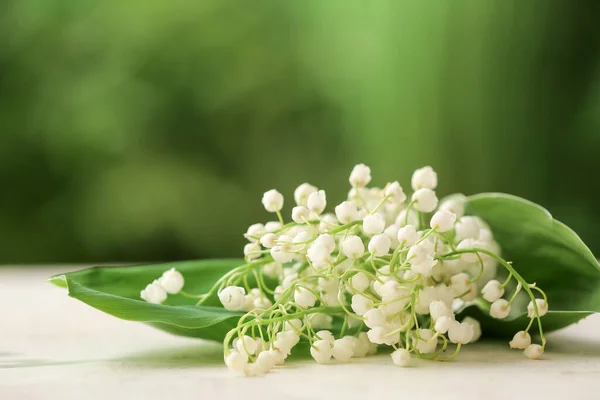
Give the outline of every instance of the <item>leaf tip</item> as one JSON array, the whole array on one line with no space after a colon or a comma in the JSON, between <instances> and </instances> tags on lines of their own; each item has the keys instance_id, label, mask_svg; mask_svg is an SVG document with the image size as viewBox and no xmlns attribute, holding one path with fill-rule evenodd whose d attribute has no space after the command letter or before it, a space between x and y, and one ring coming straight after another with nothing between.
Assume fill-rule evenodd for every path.
<instances>
[{"instance_id":1,"label":"leaf tip","mask_svg":"<svg viewBox=\"0 0 600 400\"><path fill-rule=\"evenodd\" d=\"M58 287L63 288L68 288L66 277L63 273L62 275L56 275L51 277L46 281L53 284Z\"/></svg>"}]
</instances>

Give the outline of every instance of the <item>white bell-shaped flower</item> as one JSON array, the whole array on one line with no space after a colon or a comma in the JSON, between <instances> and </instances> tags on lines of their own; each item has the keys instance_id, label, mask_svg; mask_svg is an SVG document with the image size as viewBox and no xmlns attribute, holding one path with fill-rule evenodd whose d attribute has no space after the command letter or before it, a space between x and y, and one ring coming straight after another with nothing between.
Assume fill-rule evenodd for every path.
<instances>
[{"instance_id":1,"label":"white bell-shaped flower","mask_svg":"<svg viewBox=\"0 0 600 400\"><path fill-rule=\"evenodd\" d=\"M449 340L453 343L460 344L466 344L470 342L473 337L474 332L473 325L465 323L460 323L457 321L453 321L450 326L448 330L448 336Z\"/></svg>"},{"instance_id":2,"label":"white bell-shaped flower","mask_svg":"<svg viewBox=\"0 0 600 400\"><path fill-rule=\"evenodd\" d=\"M323 364L328 363L332 356L333 348L332 343L326 340L318 340L313 343L310 349L310 354L318 363Z\"/></svg>"},{"instance_id":3,"label":"white bell-shaped flower","mask_svg":"<svg viewBox=\"0 0 600 400\"><path fill-rule=\"evenodd\" d=\"M350 175L349 180L350 184L354 187L362 188L368 184L371 180L371 172L369 167L363 164L357 164L353 169Z\"/></svg>"},{"instance_id":4,"label":"white bell-shaped flower","mask_svg":"<svg viewBox=\"0 0 600 400\"><path fill-rule=\"evenodd\" d=\"M145 289L140 292L140 297L148 303L159 304L163 303L167 298L167 293L157 279L151 283L147 285Z\"/></svg>"},{"instance_id":5,"label":"white bell-shaped flower","mask_svg":"<svg viewBox=\"0 0 600 400\"><path fill-rule=\"evenodd\" d=\"M418 241L419 237L418 233L414 225L406 225L398 230L397 239L400 245L404 247L409 247L414 245Z\"/></svg>"},{"instance_id":6,"label":"white bell-shaped flower","mask_svg":"<svg viewBox=\"0 0 600 400\"><path fill-rule=\"evenodd\" d=\"M255 223L257 224L250 225L247 230L247 231L244 235L245 239L246 237L250 242L254 242L262 237L266 232L264 224L260 223Z\"/></svg>"},{"instance_id":7,"label":"white bell-shaped flower","mask_svg":"<svg viewBox=\"0 0 600 400\"><path fill-rule=\"evenodd\" d=\"M400 349L395 350L391 355L392 360L395 365L402 367L409 365L411 358L410 352L408 350L400 348Z\"/></svg>"},{"instance_id":8,"label":"white bell-shaped flower","mask_svg":"<svg viewBox=\"0 0 600 400\"><path fill-rule=\"evenodd\" d=\"M367 215L363 220L363 225L362 223L364 233L368 235L373 235L380 234L384 231L385 225L385 220L381 214L373 214L371 215Z\"/></svg>"},{"instance_id":9,"label":"white bell-shaped flower","mask_svg":"<svg viewBox=\"0 0 600 400\"><path fill-rule=\"evenodd\" d=\"M447 316L442 316L435 321L435 326L434 324L435 331L441 334L445 334L450 328L454 321L454 320Z\"/></svg>"},{"instance_id":10,"label":"white bell-shaped flower","mask_svg":"<svg viewBox=\"0 0 600 400\"><path fill-rule=\"evenodd\" d=\"M319 191L311 193L308 198L307 202L307 206L309 210L314 212L318 214L322 213L326 206L326 194L324 190L319 190Z\"/></svg>"},{"instance_id":11,"label":"white bell-shaped flower","mask_svg":"<svg viewBox=\"0 0 600 400\"><path fill-rule=\"evenodd\" d=\"M230 350L228 354L225 359L225 363L230 371L237 373L244 373L245 369L248 364L248 357L247 355L236 350Z\"/></svg>"},{"instance_id":12,"label":"white bell-shaped flower","mask_svg":"<svg viewBox=\"0 0 600 400\"><path fill-rule=\"evenodd\" d=\"M298 287L294 293L294 300L299 307L304 308L309 308L314 306L317 300L317 298L313 292L307 289L302 287Z\"/></svg>"},{"instance_id":13,"label":"white bell-shaped flower","mask_svg":"<svg viewBox=\"0 0 600 400\"><path fill-rule=\"evenodd\" d=\"M456 220L456 215L450 211L442 210L436 212L431 219L430 223L430 227L437 230L437 231L442 233L451 230Z\"/></svg>"},{"instance_id":14,"label":"white bell-shaped flower","mask_svg":"<svg viewBox=\"0 0 600 400\"><path fill-rule=\"evenodd\" d=\"M503 299L498 299L491 304L490 310L490 314L493 318L502 319L506 318L509 315L511 308L507 300Z\"/></svg>"},{"instance_id":15,"label":"white bell-shaped flower","mask_svg":"<svg viewBox=\"0 0 600 400\"><path fill-rule=\"evenodd\" d=\"M425 167L415 170L412 176L411 183L413 190L418 190L422 188L432 189L432 190L436 188L438 183L437 174L430 166L425 166Z\"/></svg>"},{"instance_id":16,"label":"white bell-shaped flower","mask_svg":"<svg viewBox=\"0 0 600 400\"><path fill-rule=\"evenodd\" d=\"M228 286L219 292L218 297L225 309L232 311L237 311L242 309L244 305L245 297L245 290L243 287L233 286Z\"/></svg>"},{"instance_id":17,"label":"white bell-shaped flower","mask_svg":"<svg viewBox=\"0 0 600 400\"><path fill-rule=\"evenodd\" d=\"M422 188L413 193L412 198L413 203L414 201L414 208L419 211L427 213L432 212L436 208L438 203L438 199L434 191L430 189L426 188Z\"/></svg>"},{"instance_id":18,"label":"white bell-shaped flower","mask_svg":"<svg viewBox=\"0 0 600 400\"><path fill-rule=\"evenodd\" d=\"M313 193L317 192L318 190L316 187L308 183L303 183L296 188L294 192L294 197L295 201L298 206L307 206L308 197Z\"/></svg>"},{"instance_id":19,"label":"white bell-shaped flower","mask_svg":"<svg viewBox=\"0 0 600 400\"><path fill-rule=\"evenodd\" d=\"M184 279L181 273L174 268L171 268L163 273L159 280L158 280L160 284L168 294L175 294L179 293L182 289L184 285ZM257 248L260 252L260 246L257 244L253 244L254 248Z\"/></svg>"},{"instance_id":20,"label":"white bell-shaped flower","mask_svg":"<svg viewBox=\"0 0 600 400\"><path fill-rule=\"evenodd\" d=\"M351 307L352 309L357 315L362 316L366 313L373 308L373 301L361 294L356 294L352 296Z\"/></svg>"},{"instance_id":21,"label":"white bell-shaped flower","mask_svg":"<svg viewBox=\"0 0 600 400\"><path fill-rule=\"evenodd\" d=\"M337 361L342 362L346 362L350 361L351 357L353 356L353 352L354 342L348 337L343 337L343 338L335 340L332 347L332 355Z\"/></svg>"},{"instance_id":22,"label":"white bell-shaped flower","mask_svg":"<svg viewBox=\"0 0 600 400\"><path fill-rule=\"evenodd\" d=\"M399 183L400 182L394 181L396 182L389 183L385 188L384 192L384 196L389 198L389 202L390 201L395 204L400 204L404 202L407 197Z\"/></svg>"},{"instance_id":23,"label":"white bell-shaped flower","mask_svg":"<svg viewBox=\"0 0 600 400\"><path fill-rule=\"evenodd\" d=\"M469 324L473 327L473 337L470 342L471 343L477 341L481 337L482 333L481 324L475 319L471 317L465 317L462 321L462 323Z\"/></svg>"},{"instance_id":24,"label":"white bell-shaped flower","mask_svg":"<svg viewBox=\"0 0 600 400\"><path fill-rule=\"evenodd\" d=\"M486 284L481 291L483 298L489 302L493 302L497 300L502 297L504 293L504 289L499 281L495 280L490 280Z\"/></svg>"},{"instance_id":25,"label":"white bell-shaped flower","mask_svg":"<svg viewBox=\"0 0 600 400\"><path fill-rule=\"evenodd\" d=\"M250 261L260 258L261 254L261 247L258 243L254 242L253 243L249 243L245 245L243 251L246 258Z\"/></svg>"},{"instance_id":26,"label":"white bell-shaped flower","mask_svg":"<svg viewBox=\"0 0 600 400\"><path fill-rule=\"evenodd\" d=\"M544 316L548 311L548 303L543 299L536 299L535 301L537 306L538 312L540 317ZM529 318L533 318L536 316L534 307L533 302L530 302L527 307L528 312L528 316Z\"/></svg>"},{"instance_id":27,"label":"white bell-shaped flower","mask_svg":"<svg viewBox=\"0 0 600 400\"><path fill-rule=\"evenodd\" d=\"M342 244L342 250L345 256L351 259L355 259L360 257L364 254L365 250L365 246L360 237L355 235L351 235L344 240Z\"/></svg>"},{"instance_id":28,"label":"white bell-shaped flower","mask_svg":"<svg viewBox=\"0 0 600 400\"><path fill-rule=\"evenodd\" d=\"M343 224L346 224L356 220L358 217L358 212L356 204L352 202L348 201L344 201L335 207L335 214L339 222Z\"/></svg>"},{"instance_id":29,"label":"white bell-shaped flower","mask_svg":"<svg viewBox=\"0 0 600 400\"><path fill-rule=\"evenodd\" d=\"M297 206L292 209L292 220L295 222L299 224L303 224L304 223L310 219L310 211L307 207L303 206Z\"/></svg>"},{"instance_id":30,"label":"white bell-shaped flower","mask_svg":"<svg viewBox=\"0 0 600 400\"><path fill-rule=\"evenodd\" d=\"M385 235L381 234L376 234L378 235L373 236L369 242L368 247L369 252L373 254L374 256L379 257L383 256L388 254L391 245L391 241L389 237Z\"/></svg>"},{"instance_id":31,"label":"white bell-shaped flower","mask_svg":"<svg viewBox=\"0 0 600 400\"><path fill-rule=\"evenodd\" d=\"M265 209L269 212L276 212L281 210L283 206L284 202L283 195L276 190L272 189L263 194L262 203Z\"/></svg>"},{"instance_id":32,"label":"white bell-shaped flower","mask_svg":"<svg viewBox=\"0 0 600 400\"><path fill-rule=\"evenodd\" d=\"M513 349L523 349L523 350L530 346L531 342L531 337L528 332L522 331L520 331L515 334L513 338L509 343L510 348Z\"/></svg>"},{"instance_id":33,"label":"white bell-shaped flower","mask_svg":"<svg viewBox=\"0 0 600 400\"><path fill-rule=\"evenodd\" d=\"M544 349L541 345L535 344L531 344L524 350L524 354L527 358L532 359L539 359L543 355Z\"/></svg>"}]
</instances>

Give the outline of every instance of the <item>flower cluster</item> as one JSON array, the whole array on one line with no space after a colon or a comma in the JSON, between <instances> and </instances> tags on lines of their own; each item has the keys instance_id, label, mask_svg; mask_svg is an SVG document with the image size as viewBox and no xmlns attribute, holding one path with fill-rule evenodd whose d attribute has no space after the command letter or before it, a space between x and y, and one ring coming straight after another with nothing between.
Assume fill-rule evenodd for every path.
<instances>
[{"instance_id":1,"label":"flower cluster","mask_svg":"<svg viewBox=\"0 0 600 400\"><path fill-rule=\"evenodd\" d=\"M370 168L361 164L354 167L349 178L351 186L347 199L333 207L334 213L326 213L327 199L325 191L307 183L301 184L294 192L295 205L291 213L292 222L284 223L282 213L284 196L274 189L263 194L262 203L267 211L276 215L278 220L251 225L245 235L249 243L244 248L246 263L223 276L209 292L200 297L199 305L216 293L225 309L246 312L225 339L225 362L231 371L247 375L262 374L283 363L294 347L301 342L309 343L311 356L319 363L340 362L376 353L378 346L392 346L391 360L398 366L408 365L412 357L449 360L458 354L462 346L477 340L481 334L480 323L471 317L459 318L460 311L478 298L491 302L489 313L493 318L506 318L518 293L524 288L532 301L528 308L530 323L524 331L518 332L510 343L511 348L523 349L528 358L540 358L545 345L540 319L548 309L546 295L533 284L527 284L510 263L500 257L500 249L489 226L480 217L465 215L465 196L455 196L440 202L435 192L438 181L436 172L429 166L414 171L411 182L412 194L409 198L397 181L380 188L367 186L371 180ZM542 345L531 344L530 329L537 319ZM502 282L496 280L498 264L503 266L509 274ZM508 299L502 298L511 282L517 282L516 288ZM142 292L142 298L148 299L154 283ZM544 299L536 299L532 290L540 291ZM455 347L451 355L446 355L449 346Z\"/></svg>"},{"instance_id":2,"label":"flower cluster","mask_svg":"<svg viewBox=\"0 0 600 400\"><path fill-rule=\"evenodd\" d=\"M145 289L140 292L140 298L150 303L161 304L166 300L169 294L179 294L184 285L184 279L181 273L174 268L171 268L163 273L161 277L148 284Z\"/></svg>"}]
</instances>

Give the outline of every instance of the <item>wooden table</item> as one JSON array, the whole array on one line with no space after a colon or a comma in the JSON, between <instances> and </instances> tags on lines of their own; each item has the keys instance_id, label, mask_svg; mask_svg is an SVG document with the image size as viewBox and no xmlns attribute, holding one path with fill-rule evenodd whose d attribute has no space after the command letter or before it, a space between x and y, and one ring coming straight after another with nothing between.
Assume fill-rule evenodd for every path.
<instances>
[{"instance_id":1,"label":"wooden table","mask_svg":"<svg viewBox=\"0 0 600 400\"><path fill-rule=\"evenodd\" d=\"M576 325L548 336L549 346L543 360L529 361L518 351L509 351L507 343L478 343L467 346L454 363L420 361L410 368L399 368L393 365L388 355L381 355L338 365L318 365L309 359L297 361L263 377L241 378L231 376L222 363L222 350L220 344L171 336L141 324L119 320L91 308L67 296L65 291L51 285L44 280L53 274L80 268L71 266L43 268L34 267L20 268L8 267L0 268L0 308L3 312L0 328L0 400L25 399L195 399L345 399L349 398L376 399L512 399L600 399L600 315L590 317Z\"/></svg>"}]
</instances>

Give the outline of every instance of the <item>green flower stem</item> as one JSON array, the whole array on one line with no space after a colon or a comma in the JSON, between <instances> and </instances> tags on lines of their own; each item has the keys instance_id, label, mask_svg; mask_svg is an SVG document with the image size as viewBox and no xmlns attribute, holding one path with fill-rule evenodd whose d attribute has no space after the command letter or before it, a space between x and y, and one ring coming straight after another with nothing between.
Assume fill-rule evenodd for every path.
<instances>
[{"instance_id":1,"label":"green flower stem","mask_svg":"<svg viewBox=\"0 0 600 400\"><path fill-rule=\"evenodd\" d=\"M444 341L441 349L432 354L418 354L417 357L422 359L433 360L445 361L449 361L452 359L439 359L439 357L442 353L446 351L448 344L449 343L447 338L443 335L436 336ZM460 349L458 349L458 351L452 356L450 357L454 358Z\"/></svg>"},{"instance_id":2,"label":"green flower stem","mask_svg":"<svg viewBox=\"0 0 600 400\"><path fill-rule=\"evenodd\" d=\"M385 336L392 336L396 334L398 334L407 330L410 326L412 321L411 321L409 317L409 321L399 328L393 331L386 334Z\"/></svg>"},{"instance_id":3,"label":"green flower stem","mask_svg":"<svg viewBox=\"0 0 600 400\"><path fill-rule=\"evenodd\" d=\"M416 314L415 305L418 294L416 295L414 289L413 292L411 294L411 300L410 305L411 311L411 315L414 321L417 332L418 332L419 326Z\"/></svg>"},{"instance_id":4,"label":"green flower stem","mask_svg":"<svg viewBox=\"0 0 600 400\"><path fill-rule=\"evenodd\" d=\"M453 354L446 358L440 358L439 361L448 362L448 361L452 361L459 353L461 349L462 345L461 343L458 343L456 349Z\"/></svg>"},{"instance_id":5,"label":"green flower stem","mask_svg":"<svg viewBox=\"0 0 600 400\"><path fill-rule=\"evenodd\" d=\"M425 233L423 235L416 243L417 244L419 244L429 237L432 234L436 233L436 228L432 228Z\"/></svg>"},{"instance_id":6,"label":"green flower stem","mask_svg":"<svg viewBox=\"0 0 600 400\"><path fill-rule=\"evenodd\" d=\"M360 192L360 189L356 186L353 185L353 189L355 190L357 198L361 201L364 208L368 212L369 212L366 201L365 201Z\"/></svg>"},{"instance_id":7,"label":"green flower stem","mask_svg":"<svg viewBox=\"0 0 600 400\"><path fill-rule=\"evenodd\" d=\"M348 325L348 317L347 313L344 317L344 321L341 329L340 336L341 337L343 337L346 329Z\"/></svg>"},{"instance_id":8,"label":"green flower stem","mask_svg":"<svg viewBox=\"0 0 600 400\"><path fill-rule=\"evenodd\" d=\"M378 203L374 209L369 212L370 215L373 215L388 199L392 196L386 196Z\"/></svg>"},{"instance_id":9,"label":"green flower stem","mask_svg":"<svg viewBox=\"0 0 600 400\"><path fill-rule=\"evenodd\" d=\"M516 289L512 296L511 297L508 302L508 305L511 305L516 298L522 287L523 286L519 284Z\"/></svg>"},{"instance_id":10,"label":"green flower stem","mask_svg":"<svg viewBox=\"0 0 600 400\"><path fill-rule=\"evenodd\" d=\"M404 224L405 226L408 225L409 213L411 209L415 203L415 201L411 201L407 207L406 210L406 212Z\"/></svg>"},{"instance_id":11,"label":"green flower stem","mask_svg":"<svg viewBox=\"0 0 600 400\"><path fill-rule=\"evenodd\" d=\"M393 254L392 255L389 265L390 265L390 270L394 270L395 269L396 259L399 257L400 253L406 252L410 249L406 248L402 248L403 244L400 244L395 250Z\"/></svg>"},{"instance_id":12,"label":"green flower stem","mask_svg":"<svg viewBox=\"0 0 600 400\"><path fill-rule=\"evenodd\" d=\"M251 323L255 323L257 325L262 325L269 324L277 322L284 322L293 319L297 319L304 316L308 314L318 313L331 314L338 314L342 312L342 307L317 307L308 309L294 313L286 314L281 317L262 319L262 318L251 321Z\"/></svg>"},{"instance_id":13,"label":"green flower stem","mask_svg":"<svg viewBox=\"0 0 600 400\"><path fill-rule=\"evenodd\" d=\"M352 315L353 313L347 309L344 303L345 303L343 296L343 292L342 290L338 290L338 294L337 297L338 301L340 304L340 306L346 314L347 315ZM358 319L364 320L364 318L357 316Z\"/></svg>"},{"instance_id":14,"label":"green flower stem","mask_svg":"<svg viewBox=\"0 0 600 400\"><path fill-rule=\"evenodd\" d=\"M541 289L539 287L530 285L530 289L531 288L535 290L536 290L542 294L545 303L548 304L547 297L544 291Z\"/></svg>"},{"instance_id":15,"label":"green flower stem","mask_svg":"<svg viewBox=\"0 0 600 400\"><path fill-rule=\"evenodd\" d=\"M342 225L334 229L330 230L326 232L324 232L332 235L350 228L362 222L363 221L358 220L357 221L353 221L344 225Z\"/></svg>"},{"instance_id":16,"label":"green flower stem","mask_svg":"<svg viewBox=\"0 0 600 400\"><path fill-rule=\"evenodd\" d=\"M340 278L342 280L344 280L349 272L363 273L368 276L372 279L382 284L385 282L382 280L374 274L369 271L361 269L355 268L350 268L344 272Z\"/></svg>"},{"instance_id":17,"label":"green flower stem","mask_svg":"<svg viewBox=\"0 0 600 400\"><path fill-rule=\"evenodd\" d=\"M276 214L277 216L279 221L282 226L285 225L284 222L283 218L279 209L278 211L277 209Z\"/></svg>"},{"instance_id":18,"label":"green flower stem","mask_svg":"<svg viewBox=\"0 0 600 400\"><path fill-rule=\"evenodd\" d=\"M506 280L502 283L501 287L504 288L506 287L512 278L512 273L509 273L509 275Z\"/></svg>"},{"instance_id":19,"label":"green flower stem","mask_svg":"<svg viewBox=\"0 0 600 400\"><path fill-rule=\"evenodd\" d=\"M451 250L455 252L456 248L453 243L453 239L450 237L448 237L452 234L449 232L445 232L447 233L437 233L437 237L438 235L444 242L445 243L450 246Z\"/></svg>"},{"instance_id":20,"label":"green flower stem","mask_svg":"<svg viewBox=\"0 0 600 400\"><path fill-rule=\"evenodd\" d=\"M264 281L262 274L257 272L254 268L252 272L257 282L259 289L262 291L272 295L274 292L270 289L267 286Z\"/></svg>"},{"instance_id":21,"label":"green flower stem","mask_svg":"<svg viewBox=\"0 0 600 400\"><path fill-rule=\"evenodd\" d=\"M447 255L451 255L467 253L482 253L487 255L493 258L504 266L515 278L522 286L528 294L532 302L538 324L539 329L540 337L542 341L542 347L545 348L546 340L543 334L543 330L542 326L541 319L535 298L534 294L531 290L530 286L525 280L514 268L511 264L500 257L494 253L484 249L478 248L474 248L470 249L466 249L456 250L452 252L445 254Z\"/></svg>"},{"instance_id":22,"label":"green flower stem","mask_svg":"<svg viewBox=\"0 0 600 400\"><path fill-rule=\"evenodd\" d=\"M419 211L418 214L419 226L419 230L421 230L425 229L426 224L425 221L425 213Z\"/></svg>"},{"instance_id":23,"label":"green flower stem","mask_svg":"<svg viewBox=\"0 0 600 400\"><path fill-rule=\"evenodd\" d=\"M528 332L531 327L533 323L535 318L530 318L530 321L526 329L525 328L525 332Z\"/></svg>"},{"instance_id":24,"label":"green flower stem","mask_svg":"<svg viewBox=\"0 0 600 400\"><path fill-rule=\"evenodd\" d=\"M341 251L340 250L335 258L334 265L339 265L337 264L343 261L340 261L344 258L342 256L343 252ZM344 231L344 235L340 243L343 243L346 239L349 232L349 230Z\"/></svg>"},{"instance_id":25,"label":"green flower stem","mask_svg":"<svg viewBox=\"0 0 600 400\"><path fill-rule=\"evenodd\" d=\"M273 261L272 257L267 257L255 262L245 264L235 268L224 275L218 280L215 283L208 292L202 295L196 305L201 305L211 296L226 282L230 279L237 274L247 273L250 270L254 268Z\"/></svg>"},{"instance_id":26,"label":"green flower stem","mask_svg":"<svg viewBox=\"0 0 600 400\"><path fill-rule=\"evenodd\" d=\"M180 295L184 297L196 299L200 299L203 298L204 295L196 295L188 293L182 290L179 293Z\"/></svg>"},{"instance_id":27,"label":"green flower stem","mask_svg":"<svg viewBox=\"0 0 600 400\"><path fill-rule=\"evenodd\" d=\"M484 270L484 265L483 261L481 257L477 252L476 254L477 256L479 261L480 267L479 271L476 277L475 277L470 280L469 279L469 283L474 283L478 280L480 279L483 274Z\"/></svg>"}]
</instances>

